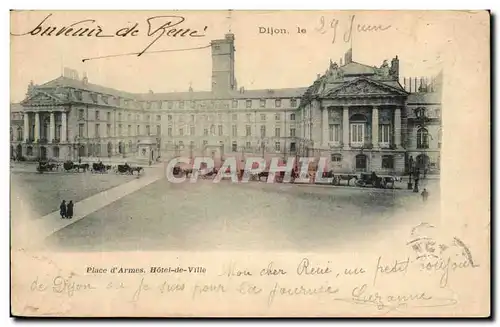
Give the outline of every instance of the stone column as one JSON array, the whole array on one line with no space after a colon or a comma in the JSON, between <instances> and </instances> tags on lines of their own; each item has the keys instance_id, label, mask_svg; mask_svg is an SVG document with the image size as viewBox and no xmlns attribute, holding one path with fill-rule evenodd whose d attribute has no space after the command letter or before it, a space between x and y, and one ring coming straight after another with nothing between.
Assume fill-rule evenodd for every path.
<instances>
[{"instance_id":1,"label":"stone column","mask_svg":"<svg viewBox=\"0 0 500 327\"><path fill-rule=\"evenodd\" d=\"M372 112L372 142L373 148L379 148L379 140L378 136L379 130L379 114L378 109L377 107L373 107Z\"/></svg>"},{"instance_id":2,"label":"stone column","mask_svg":"<svg viewBox=\"0 0 500 327\"><path fill-rule=\"evenodd\" d=\"M54 138L55 140L55 123L54 112L50 112L50 120L49 135L48 140L51 144Z\"/></svg>"},{"instance_id":3,"label":"stone column","mask_svg":"<svg viewBox=\"0 0 500 327\"><path fill-rule=\"evenodd\" d=\"M24 138L23 142L26 142L27 139L29 139L29 128L30 130L29 121L29 112L25 112L24 115L24 128L23 135L24 133Z\"/></svg>"},{"instance_id":4,"label":"stone column","mask_svg":"<svg viewBox=\"0 0 500 327\"><path fill-rule=\"evenodd\" d=\"M35 123L34 138L35 142L39 140L40 138L40 123L39 114L37 111L35 114Z\"/></svg>"},{"instance_id":5,"label":"stone column","mask_svg":"<svg viewBox=\"0 0 500 327\"><path fill-rule=\"evenodd\" d=\"M349 143L349 106L348 108L347 106L343 108L343 121L342 126L343 136L342 140L343 144L343 149L346 150L350 148Z\"/></svg>"},{"instance_id":6,"label":"stone column","mask_svg":"<svg viewBox=\"0 0 500 327\"><path fill-rule=\"evenodd\" d=\"M395 144L396 148L400 148L401 146L401 110L400 108L396 108L394 114L394 120L395 140Z\"/></svg>"},{"instance_id":7,"label":"stone column","mask_svg":"<svg viewBox=\"0 0 500 327\"><path fill-rule=\"evenodd\" d=\"M62 124L61 127L61 143L66 143L67 141L67 117L66 112L62 112L61 116L61 120Z\"/></svg>"},{"instance_id":8,"label":"stone column","mask_svg":"<svg viewBox=\"0 0 500 327\"><path fill-rule=\"evenodd\" d=\"M322 132L323 146L328 146L329 138L329 120L328 122L329 117L328 112L328 108L324 107L322 113Z\"/></svg>"}]
</instances>

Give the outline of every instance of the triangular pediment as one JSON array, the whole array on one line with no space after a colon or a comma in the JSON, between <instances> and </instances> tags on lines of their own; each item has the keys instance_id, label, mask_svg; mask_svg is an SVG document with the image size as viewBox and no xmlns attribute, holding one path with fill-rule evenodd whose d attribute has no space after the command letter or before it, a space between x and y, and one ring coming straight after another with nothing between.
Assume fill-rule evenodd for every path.
<instances>
[{"instance_id":1,"label":"triangular pediment","mask_svg":"<svg viewBox=\"0 0 500 327\"><path fill-rule=\"evenodd\" d=\"M62 100L56 96L53 95L46 92L41 91L37 90L30 95L24 100L21 103L22 105L27 106L35 106L54 105L61 104Z\"/></svg>"},{"instance_id":2,"label":"triangular pediment","mask_svg":"<svg viewBox=\"0 0 500 327\"><path fill-rule=\"evenodd\" d=\"M326 97L338 97L350 96L354 97L359 96L404 96L408 93L401 89L391 86L384 84L383 82L375 81L365 78L358 78L358 79L348 82L330 91L326 95Z\"/></svg>"}]
</instances>

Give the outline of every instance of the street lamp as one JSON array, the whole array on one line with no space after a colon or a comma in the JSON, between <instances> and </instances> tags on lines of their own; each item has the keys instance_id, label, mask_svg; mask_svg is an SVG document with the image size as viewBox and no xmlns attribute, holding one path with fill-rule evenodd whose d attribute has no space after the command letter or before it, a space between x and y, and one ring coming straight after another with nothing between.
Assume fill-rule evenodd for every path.
<instances>
[{"instance_id":1,"label":"street lamp","mask_svg":"<svg viewBox=\"0 0 500 327\"><path fill-rule=\"evenodd\" d=\"M428 164L426 159L427 157L425 150L429 145L429 138L430 136L426 128L426 123L430 120L426 113L426 107L420 107L414 110L416 119L415 120L417 123L417 133L418 133L418 129L422 129L422 133L420 137L421 144L423 149L421 152L421 162L423 162L424 167L424 179L426 176L427 164ZM419 168L416 164L413 170L414 185L413 192L418 193L419 191L418 185L420 174ZM418 134L417 138L418 140Z\"/></svg>"},{"instance_id":2,"label":"street lamp","mask_svg":"<svg viewBox=\"0 0 500 327\"><path fill-rule=\"evenodd\" d=\"M265 149L268 142L267 137L266 139L265 137L261 139L260 148L261 146L262 154L262 158L265 158Z\"/></svg>"},{"instance_id":3,"label":"street lamp","mask_svg":"<svg viewBox=\"0 0 500 327\"><path fill-rule=\"evenodd\" d=\"M80 160L80 148L81 144L80 142L80 138L78 135L74 137L74 140L73 149L75 153L76 151L76 155L73 157L77 157L79 162Z\"/></svg>"}]
</instances>

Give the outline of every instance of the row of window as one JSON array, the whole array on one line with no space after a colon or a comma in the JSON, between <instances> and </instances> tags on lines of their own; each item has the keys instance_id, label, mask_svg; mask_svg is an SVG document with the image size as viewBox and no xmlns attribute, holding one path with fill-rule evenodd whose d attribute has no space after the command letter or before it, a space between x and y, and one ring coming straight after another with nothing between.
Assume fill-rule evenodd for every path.
<instances>
[{"instance_id":1,"label":"row of window","mask_svg":"<svg viewBox=\"0 0 500 327\"><path fill-rule=\"evenodd\" d=\"M238 146L238 143L234 140L231 145L231 151L233 152L246 151L252 150L252 146L251 142L247 141L244 146ZM283 151L282 150L281 142L278 141L274 143L274 150L277 152ZM181 150L185 149L185 146L183 141L179 141L174 145L177 149ZM291 142L289 146L289 151L291 152L295 152L296 150L296 144L295 142ZM208 140L203 140L202 142L202 146L204 147L208 145ZM194 148L195 144L195 142L194 141L190 141L189 146L190 148ZM218 143L222 146L224 145L223 140Z\"/></svg>"},{"instance_id":2,"label":"row of window","mask_svg":"<svg viewBox=\"0 0 500 327\"><path fill-rule=\"evenodd\" d=\"M78 129L78 136L82 138L85 137L85 124L79 124ZM101 137L100 129L101 130L100 124L95 124L94 129L94 137ZM123 135L123 131L122 124L117 124L117 131L116 135L121 136ZM106 124L106 136L112 136L111 124ZM150 125L145 125L145 134L149 136L151 135L151 129ZM127 125L127 132L126 136L132 136L132 125ZM161 126L157 124L156 129L156 135L161 135ZM140 125L136 125L136 135L141 135Z\"/></svg>"},{"instance_id":3,"label":"row of window","mask_svg":"<svg viewBox=\"0 0 500 327\"><path fill-rule=\"evenodd\" d=\"M365 124L351 124L350 135L350 140L351 144L356 145L363 144L365 139ZM391 143L391 125L387 124L382 124L384 125L379 125L379 143L383 144L387 144ZM341 142L341 133L342 129L340 124L330 124L329 127L329 142Z\"/></svg>"},{"instance_id":4,"label":"row of window","mask_svg":"<svg viewBox=\"0 0 500 327\"><path fill-rule=\"evenodd\" d=\"M390 155L383 155L381 159L381 168L384 169L394 169L394 156ZM342 162L342 154L336 153L332 154L331 155L331 162L339 164ZM366 155L361 154L356 156L356 161L364 161L366 164Z\"/></svg>"},{"instance_id":5,"label":"row of window","mask_svg":"<svg viewBox=\"0 0 500 327\"><path fill-rule=\"evenodd\" d=\"M213 125L208 128L203 128L203 136L210 136L208 135L217 136L224 136L224 125L219 125L217 126ZM251 125L245 125L245 136L248 137L252 136L252 130ZM231 136L236 137L238 136L238 130L237 125L232 125L232 130ZM260 128L260 137L266 137L266 126L262 125ZM274 137L281 137L281 128L276 126L274 133ZM196 135L196 130L195 126L190 126L188 130L189 130L189 135L194 136ZM289 128L289 137L296 137L296 128ZM185 130L188 131L183 127L179 129L177 135L181 136L185 136ZM173 136L173 129L170 125L167 129L167 136ZM217 135L216 132L216 126L217 128Z\"/></svg>"},{"instance_id":6,"label":"row of window","mask_svg":"<svg viewBox=\"0 0 500 327\"><path fill-rule=\"evenodd\" d=\"M201 121L213 121L215 117L214 115L207 115L201 114L203 115L198 115L198 120ZM274 116L274 120L279 121L280 121L282 117L280 113L276 113ZM263 113L259 115L261 121L266 121L267 117L267 115ZM295 121L296 117L297 116L293 113L292 112L289 116L289 120L294 121ZM246 120L248 121L252 121L252 114L247 112L246 116ZM238 120L238 114L233 114L232 113L231 118L234 122ZM219 113L217 116L218 121L222 121L223 119L223 114ZM194 123L196 117L194 114L190 116L190 121ZM173 121L173 115L167 115L167 120L169 121ZM184 116L180 115L178 120L180 121L178 122L184 122Z\"/></svg>"},{"instance_id":7,"label":"row of window","mask_svg":"<svg viewBox=\"0 0 500 327\"><path fill-rule=\"evenodd\" d=\"M365 140L365 124L351 124L350 135L350 141L351 145L360 145L364 144ZM392 135L391 129L391 125L384 124L379 126L379 144L390 144ZM417 148L429 148L429 140L430 136L428 130L424 128L417 129ZM333 124L329 126L329 142L341 142L341 124ZM439 132L438 137L438 147L442 146L441 145L441 132Z\"/></svg>"},{"instance_id":8,"label":"row of window","mask_svg":"<svg viewBox=\"0 0 500 327\"><path fill-rule=\"evenodd\" d=\"M185 109L185 102L188 102L190 108L200 107L215 108L213 107L223 108L227 108L229 107L228 103L219 101L199 101L193 100L187 101L181 100L177 101L144 101L140 102L135 100L123 99L123 103L125 107L130 107L133 105L140 108L151 109L153 102L157 109L162 109L164 102L166 102L166 107L171 110L176 102L179 109ZM252 108L252 102L257 100L251 99L241 100L233 99L231 106L233 108L238 108L240 101L245 101L245 108ZM98 94L94 93L90 93L90 97L93 103L98 103ZM258 99L260 108L266 108L267 99ZM297 107L298 100L293 97L290 101L290 106L293 108ZM109 96L105 95L100 95L102 102L109 105ZM274 107L282 107L282 99L274 99ZM82 91L75 91L75 96L77 100L82 101Z\"/></svg>"},{"instance_id":9,"label":"row of window","mask_svg":"<svg viewBox=\"0 0 500 327\"><path fill-rule=\"evenodd\" d=\"M122 118L127 117L127 121L132 121L133 116L130 113L126 115L128 116L123 115L122 117L122 113L118 113L117 121L121 121L125 120ZM78 119L81 120L85 120L85 110L83 109L79 109L78 115ZM94 114L94 120L98 121L101 120L100 110L96 110ZM106 112L106 121L111 121L111 112ZM135 114L135 121L139 121L142 117L138 114ZM161 115L156 115L155 117L156 121L161 121ZM150 121L152 116L148 115L146 117L146 121Z\"/></svg>"},{"instance_id":10,"label":"row of window","mask_svg":"<svg viewBox=\"0 0 500 327\"><path fill-rule=\"evenodd\" d=\"M198 115L199 119L202 121L209 120L213 120L214 117L211 115ZM85 120L85 110L80 108L78 115L78 120ZM95 120L97 121L101 120L100 111L96 109L95 114ZM281 114L277 113L274 115L274 119L277 121L281 120ZM111 112L106 112L106 121L111 121ZM123 121L124 115L122 117L122 113L118 113L117 121ZM265 114L260 114L260 120L265 122L267 115ZM232 120L234 121L238 120L238 114L232 114ZM295 120L295 114L291 112L289 119L293 121ZM132 121L132 114L129 113L126 117L128 121ZM219 113L217 117L219 121L223 121L223 115ZM139 114L135 114L135 121L139 121L141 117ZM249 112L246 116L247 121L251 121L251 115ZM161 121L161 115L156 115L155 117L156 121ZM173 115L167 115L168 121L173 121ZM195 122L195 115L190 115L190 121ZM151 116L147 114L145 121L151 121ZM179 117L179 121L182 122L184 121L184 116L180 115Z\"/></svg>"}]
</instances>

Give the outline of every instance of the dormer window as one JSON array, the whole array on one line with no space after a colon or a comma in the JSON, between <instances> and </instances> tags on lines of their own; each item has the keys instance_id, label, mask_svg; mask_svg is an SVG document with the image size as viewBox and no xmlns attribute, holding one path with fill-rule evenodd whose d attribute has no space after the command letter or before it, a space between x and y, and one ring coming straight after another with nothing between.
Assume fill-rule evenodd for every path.
<instances>
[{"instance_id":1,"label":"dormer window","mask_svg":"<svg viewBox=\"0 0 500 327\"><path fill-rule=\"evenodd\" d=\"M418 108L415 110L415 114L417 118L425 118L426 114L426 109L424 108Z\"/></svg>"},{"instance_id":2,"label":"dormer window","mask_svg":"<svg viewBox=\"0 0 500 327\"><path fill-rule=\"evenodd\" d=\"M101 97L102 101L106 104L108 104L108 96L105 95L101 95Z\"/></svg>"},{"instance_id":3,"label":"dormer window","mask_svg":"<svg viewBox=\"0 0 500 327\"><path fill-rule=\"evenodd\" d=\"M82 92L80 91L75 91L74 93L77 100L81 101L82 99Z\"/></svg>"},{"instance_id":4,"label":"dormer window","mask_svg":"<svg viewBox=\"0 0 500 327\"><path fill-rule=\"evenodd\" d=\"M90 96L93 102L96 103L97 103L97 94L93 93L91 93Z\"/></svg>"}]
</instances>

